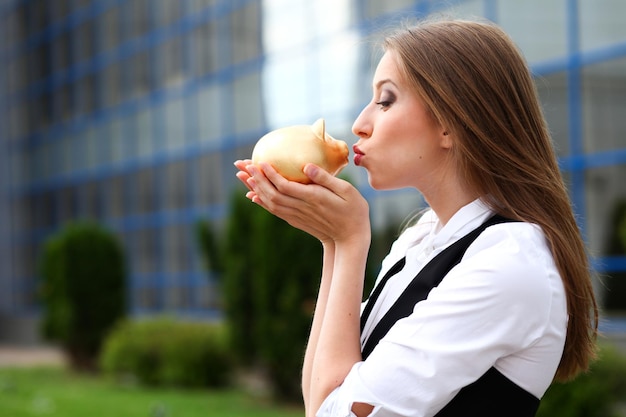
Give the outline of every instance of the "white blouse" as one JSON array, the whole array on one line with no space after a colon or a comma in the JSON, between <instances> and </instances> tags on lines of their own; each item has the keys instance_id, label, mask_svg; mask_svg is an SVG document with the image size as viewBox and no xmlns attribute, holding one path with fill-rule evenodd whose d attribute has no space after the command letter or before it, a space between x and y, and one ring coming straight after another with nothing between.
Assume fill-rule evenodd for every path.
<instances>
[{"instance_id":1,"label":"white blouse","mask_svg":"<svg viewBox=\"0 0 626 417\"><path fill-rule=\"evenodd\" d=\"M469 247L462 259L424 301L417 303L411 315L396 322L367 359L354 365L342 384L329 395L317 413L317 417L350 417L352 404L357 401L375 406L371 416L382 417L417 416L434 416L465 386L475 381L493 366L510 380L540 399L552 381L563 351L567 324L567 311L564 287L542 230L539 226L520 222L509 222L488 227ZM479 199L460 209L443 228L432 209L425 213L415 226L408 228L397 240L384 260L377 281L402 257L406 256L406 266L387 282L365 325L361 341L362 346L374 327L421 269L436 255L487 220L493 213Z\"/></svg>"}]
</instances>

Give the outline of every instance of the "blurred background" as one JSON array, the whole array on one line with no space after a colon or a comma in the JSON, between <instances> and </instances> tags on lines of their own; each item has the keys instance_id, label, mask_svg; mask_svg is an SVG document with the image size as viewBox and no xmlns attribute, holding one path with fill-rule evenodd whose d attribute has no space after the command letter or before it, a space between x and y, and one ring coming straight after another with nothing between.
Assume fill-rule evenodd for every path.
<instances>
[{"instance_id":1,"label":"blurred background","mask_svg":"<svg viewBox=\"0 0 626 417\"><path fill-rule=\"evenodd\" d=\"M619 231L626 228L626 24L626 2L619 0L384 0L0 0L0 343L39 344L38 262L45 241L72 220L92 219L112 230L122 243L127 260L129 313L137 317L168 313L181 316L220 319L222 309L216 274L205 269L193 227L202 219L220 227L228 216L230 195L236 184L233 160L249 157L255 141L269 130L292 124L308 124L324 116L329 133L352 144L356 139L351 132L352 121L371 97L371 80L377 57L372 54L378 34L402 22L440 12L457 17L484 17L500 24L514 39L530 62L579 222L594 258L598 294L603 306L602 330L618 339L626 330L626 252ZM379 229L398 222L425 204L414 191L375 193L368 185L363 171L350 166L346 171L370 202L373 227Z\"/></svg>"}]
</instances>

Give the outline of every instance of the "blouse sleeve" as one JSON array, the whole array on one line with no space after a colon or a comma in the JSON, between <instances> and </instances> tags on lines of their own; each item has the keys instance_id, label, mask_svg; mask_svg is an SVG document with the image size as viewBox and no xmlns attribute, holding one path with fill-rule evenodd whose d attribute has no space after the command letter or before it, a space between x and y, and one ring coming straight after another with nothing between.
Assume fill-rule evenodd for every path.
<instances>
[{"instance_id":1,"label":"blouse sleeve","mask_svg":"<svg viewBox=\"0 0 626 417\"><path fill-rule=\"evenodd\" d=\"M438 287L433 289L427 299L417 304L411 315L398 321L380 342L366 361L355 364L342 384L323 403L317 415L321 417L350 417L352 402L364 402L376 407L370 416L383 417L414 415L432 416L447 404L460 389L476 380L501 359L532 346L541 338L550 321L557 317L565 328L566 312L552 315L554 294L563 292L561 281L542 233L538 227L529 224L517 223L490 227L470 246L460 264L454 267ZM560 356L559 352L554 367L546 366L546 381L551 380Z\"/></svg>"}]
</instances>

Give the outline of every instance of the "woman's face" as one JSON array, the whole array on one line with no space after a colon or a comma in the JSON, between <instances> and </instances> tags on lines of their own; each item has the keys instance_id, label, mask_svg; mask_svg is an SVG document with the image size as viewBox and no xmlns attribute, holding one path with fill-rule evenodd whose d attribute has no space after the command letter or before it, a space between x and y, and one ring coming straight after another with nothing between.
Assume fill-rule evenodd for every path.
<instances>
[{"instance_id":1,"label":"woman's face","mask_svg":"<svg viewBox=\"0 0 626 417\"><path fill-rule=\"evenodd\" d=\"M362 111L355 121L352 130L360 138L354 147L356 165L364 167L368 173L370 185L376 189L395 189L413 186L426 195L431 187L435 187L446 178L446 159L451 145L449 137L431 115L415 91L409 87L399 70L395 54L388 50L380 60L373 79L373 99Z\"/></svg>"}]
</instances>

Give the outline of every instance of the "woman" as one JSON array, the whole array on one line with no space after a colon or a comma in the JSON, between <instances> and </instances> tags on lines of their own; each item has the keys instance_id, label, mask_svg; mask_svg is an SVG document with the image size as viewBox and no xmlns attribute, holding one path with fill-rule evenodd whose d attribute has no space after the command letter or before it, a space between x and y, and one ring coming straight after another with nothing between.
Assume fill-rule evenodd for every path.
<instances>
[{"instance_id":1,"label":"woman","mask_svg":"<svg viewBox=\"0 0 626 417\"><path fill-rule=\"evenodd\" d=\"M354 147L354 162L367 170L371 187L382 190L412 187L420 191L431 208L399 237L384 261L375 289L363 307L361 303L365 265L371 237L367 203L354 187L309 163L304 170L314 183L306 186L285 180L266 164L254 166L248 161L237 161L238 177L249 187L248 198L286 221L318 238L324 247L324 261L319 293L303 368L303 393L307 416L532 416L552 379L568 380L587 368L594 356L597 314L586 253L560 173L528 67L511 40L496 26L485 23L455 20L426 22L388 36L373 81L373 97L352 126L359 139Z\"/></svg>"}]
</instances>

